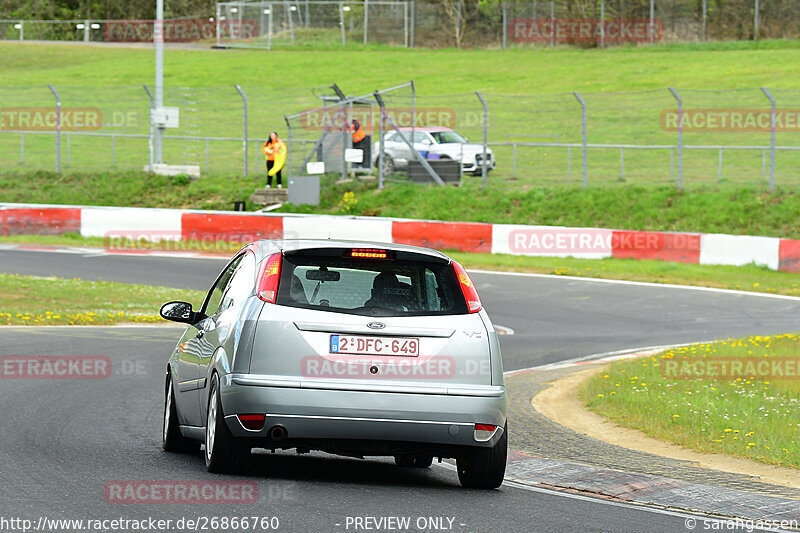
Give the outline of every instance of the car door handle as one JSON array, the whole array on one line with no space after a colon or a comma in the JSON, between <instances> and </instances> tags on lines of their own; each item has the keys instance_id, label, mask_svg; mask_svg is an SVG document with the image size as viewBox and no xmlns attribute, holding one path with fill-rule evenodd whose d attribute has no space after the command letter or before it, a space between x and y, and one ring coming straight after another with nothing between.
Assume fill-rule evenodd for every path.
<instances>
[{"instance_id":1,"label":"car door handle","mask_svg":"<svg viewBox=\"0 0 800 533\"><path fill-rule=\"evenodd\" d=\"M205 332L202 330L201 330L197 333L196 338L201 339L204 335Z\"/></svg>"}]
</instances>

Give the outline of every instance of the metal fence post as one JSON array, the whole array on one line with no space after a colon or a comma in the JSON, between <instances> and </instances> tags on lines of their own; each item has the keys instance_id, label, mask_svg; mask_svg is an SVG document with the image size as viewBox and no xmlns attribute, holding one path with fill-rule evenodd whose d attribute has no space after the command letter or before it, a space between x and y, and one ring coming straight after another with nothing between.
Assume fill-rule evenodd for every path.
<instances>
[{"instance_id":1,"label":"metal fence post","mask_svg":"<svg viewBox=\"0 0 800 533\"><path fill-rule=\"evenodd\" d=\"M601 16L600 38L601 40L600 45L601 49L605 47L605 0L601 0Z\"/></svg>"},{"instance_id":2,"label":"metal fence post","mask_svg":"<svg viewBox=\"0 0 800 533\"><path fill-rule=\"evenodd\" d=\"M244 176L248 177L248 112L247 97L240 85L236 84L235 87L242 98L243 102L243 148Z\"/></svg>"},{"instance_id":3,"label":"metal fence post","mask_svg":"<svg viewBox=\"0 0 800 533\"><path fill-rule=\"evenodd\" d=\"M707 35L707 0L703 0L702 11L702 41L706 43Z\"/></svg>"},{"instance_id":4,"label":"metal fence post","mask_svg":"<svg viewBox=\"0 0 800 533\"><path fill-rule=\"evenodd\" d=\"M507 48L507 43L508 31L507 24L508 26L507 9L507 2L503 1L502 4L502 26L503 24L502 33L502 47L503 49Z\"/></svg>"},{"instance_id":5,"label":"metal fence post","mask_svg":"<svg viewBox=\"0 0 800 533\"><path fill-rule=\"evenodd\" d=\"M403 3L404 27L404 47L409 49L409 8L408 3Z\"/></svg>"},{"instance_id":6,"label":"metal fence post","mask_svg":"<svg viewBox=\"0 0 800 533\"><path fill-rule=\"evenodd\" d=\"M24 138L25 137L24 133L20 133L20 163L24 163L24 149L25 145Z\"/></svg>"},{"instance_id":7,"label":"metal fence post","mask_svg":"<svg viewBox=\"0 0 800 533\"><path fill-rule=\"evenodd\" d=\"M294 45L295 43L294 25L292 13L291 6L285 6L287 11L290 33L291 40L291 44Z\"/></svg>"},{"instance_id":8,"label":"metal fence post","mask_svg":"<svg viewBox=\"0 0 800 533\"><path fill-rule=\"evenodd\" d=\"M769 190L773 192L775 184L776 149L776 101L769 91L766 87L761 87L762 91L769 100L771 107L770 138L770 171Z\"/></svg>"},{"instance_id":9,"label":"metal fence post","mask_svg":"<svg viewBox=\"0 0 800 533\"><path fill-rule=\"evenodd\" d=\"M364 10L363 27L364 25L363 43L365 46L368 42L368 38L369 16L369 0L364 0Z\"/></svg>"},{"instance_id":10,"label":"metal fence post","mask_svg":"<svg viewBox=\"0 0 800 533\"><path fill-rule=\"evenodd\" d=\"M287 125L287 159L286 163L287 169L287 185L289 182L289 178L293 177L292 170L292 130L291 123L288 117L284 116L284 119ZM301 172L305 172L305 169L301 169Z\"/></svg>"},{"instance_id":11,"label":"metal fence post","mask_svg":"<svg viewBox=\"0 0 800 533\"><path fill-rule=\"evenodd\" d=\"M84 24L84 32L83 41L88 43L89 41L90 43L90 21L85 19Z\"/></svg>"},{"instance_id":12,"label":"metal fence post","mask_svg":"<svg viewBox=\"0 0 800 533\"><path fill-rule=\"evenodd\" d=\"M154 98L152 93L147 85L143 84L143 87L149 98L149 107L150 111L149 116L149 136L148 140L149 154L149 171L153 173L154 161L154 116L153 118L154 110Z\"/></svg>"},{"instance_id":13,"label":"metal fence post","mask_svg":"<svg viewBox=\"0 0 800 533\"><path fill-rule=\"evenodd\" d=\"M482 136L482 143L483 151L481 164L482 184L482 188L485 188L487 183L487 158L488 154L487 150L488 136L488 106L486 101L480 92L476 90L476 94L483 107Z\"/></svg>"},{"instance_id":14,"label":"metal fence post","mask_svg":"<svg viewBox=\"0 0 800 533\"><path fill-rule=\"evenodd\" d=\"M19 22L19 39L20 41L24 41L24 23L21 19Z\"/></svg>"},{"instance_id":15,"label":"metal fence post","mask_svg":"<svg viewBox=\"0 0 800 533\"><path fill-rule=\"evenodd\" d=\"M267 50L271 52L271 45L273 30L273 15L274 7L272 3L270 3L268 9L268 31Z\"/></svg>"},{"instance_id":16,"label":"metal fence post","mask_svg":"<svg viewBox=\"0 0 800 533\"><path fill-rule=\"evenodd\" d=\"M342 46L345 46L346 42L344 15L343 5L342 2L339 2L339 20L340 24L341 42Z\"/></svg>"},{"instance_id":17,"label":"metal fence post","mask_svg":"<svg viewBox=\"0 0 800 533\"><path fill-rule=\"evenodd\" d=\"M415 45L414 43L415 35L415 18L416 13L415 6L415 0L411 0L410 5L410 11L409 22L410 26L409 33L409 45L412 49Z\"/></svg>"},{"instance_id":18,"label":"metal fence post","mask_svg":"<svg viewBox=\"0 0 800 533\"><path fill-rule=\"evenodd\" d=\"M718 181L721 181L722 179L723 156L723 149L721 148L719 149L718 158Z\"/></svg>"},{"instance_id":19,"label":"metal fence post","mask_svg":"<svg viewBox=\"0 0 800 533\"><path fill-rule=\"evenodd\" d=\"M551 0L551 9L550 16L551 28L551 32L550 47L553 48L555 44L555 19L554 0Z\"/></svg>"},{"instance_id":20,"label":"metal fence post","mask_svg":"<svg viewBox=\"0 0 800 533\"><path fill-rule=\"evenodd\" d=\"M56 101L56 172L61 173L61 99L59 94L55 87L51 84L48 84L48 86L55 97Z\"/></svg>"},{"instance_id":21,"label":"metal fence post","mask_svg":"<svg viewBox=\"0 0 800 533\"><path fill-rule=\"evenodd\" d=\"M754 13L754 40L758 40L759 24L759 0L755 0Z\"/></svg>"},{"instance_id":22,"label":"metal fence post","mask_svg":"<svg viewBox=\"0 0 800 533\"><path fill-rule=\"evenodd\" d=\"M215 28L216 34L216 43L219 47L221 43L220 20L220 4L217 4L216 7Z\"/></svg>"},{"instance_id":23,"label":"metal fence post","mask_svg":"<svg viewBox=\"0 0 800 533\"><path fill-rule=\"evenodd\" d=\"M683 110L682 99L674 88L670 87L668 89L677 101L678 105L678 189L683 190L683 126L682 122Z\"/></svg>"},{"instance_id":24,"label":"metal fence post","mask_svg":"<svg viewBox=\"0 0 800 533\"><path fill-rule=\"evenodd\" d=\"M578 92L573 92L573 94L580 104L582 109L582 157L583 161L582 176L583 187L587 187L588 161L587 132L587 107L585 102Z\"/></svg>"},{"instance_id":25,"label":"metal fence post","mask_svg":"<svg viewBox=\"0 0 800 533\"><path fill-rule=\"evenodd\" d=\"M650 45L654 43L654 0L650 0L649 23L649 39Z\"/></svg>"},{"instance_id":26,"label":"metal fence post","mask_svg":"<svg viewBox=\"0 0 800 533\"><path fill-rule=\"evenodd\" d=\"M412 94L411 97L412 114L411 125L411 135L412 141L417 138L415 137L416 127L416 95L415 84L414 80L410 80L410 85Z\"/></svg>"},{"instance_id":27,"label":"metal fence post","mask_svg":"<svg viewBox=\"0 0 800 533\"><path fill-rule=\"evenodd\" d=\"M384 106L380 105L379 110L380 115L379 122L379 151L377 160L378 166L379 181L378 186L379 190L384 189L384 160L385 156L384 152L385 148L384 134L385 130L385 122L386 112Z\"/></svg>"}]
</instances>

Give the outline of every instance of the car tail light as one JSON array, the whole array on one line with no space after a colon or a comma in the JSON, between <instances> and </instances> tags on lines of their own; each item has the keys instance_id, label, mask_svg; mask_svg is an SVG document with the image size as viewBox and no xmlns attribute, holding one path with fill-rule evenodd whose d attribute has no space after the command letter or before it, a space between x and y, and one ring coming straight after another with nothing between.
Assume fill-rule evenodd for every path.
<instances>
[{"instance_id":1,"label":"car tail light","mask_svg":"<svg viewBox=\"0 0 800 533\"><path fill-rule=\"evenodd\" d=\"M280 279L282 257L279 252L270 256L263 262L263 266L259 277L257 294L260 299L266 302L275 303Z\"/></svg>"},{"instance_id":2,"label":"car tail light","mask_svg":"<svg viewBox=\"0 0 800 533\"><path fill-rule=\"evenodd\" d=\"M469 313L474 313L480 311L482 305L476 289L471 279L463 267L457 262L453 261L452 264L462 292L468 307Z\"/></svg>"},{"instance_id":3,"label":"car tail light","mask_svg":"<svg viewBox=\"0 0 800 533\"><path fill-rule=\"evenodd\" d=\"M496 431L498 426L486 424L475 424L474 429L474 437L476 441L483 442L490 440Z\"/></svg>"},{"instance_id":4,"label":"car tail light","mask_svg":"<svg viewBox=\"0 0 800 533\"><path fill-rule=\"evenodd\" d=\"M265 414L241 414L237 416L239 420L244 427L249 430L260 430L264 428L265 422Z\"/></svg>"},{"instance_id":5,"label":"car tail light","mask_svg":"<svg viewBox=\"0 0 800 533\"><path fill-rule=\"evenodd\" d=\"M390 254L386 250L382 249L351 249L348 257L354 258L367 259L390 259Z\"/></svg>"}]
</instances>

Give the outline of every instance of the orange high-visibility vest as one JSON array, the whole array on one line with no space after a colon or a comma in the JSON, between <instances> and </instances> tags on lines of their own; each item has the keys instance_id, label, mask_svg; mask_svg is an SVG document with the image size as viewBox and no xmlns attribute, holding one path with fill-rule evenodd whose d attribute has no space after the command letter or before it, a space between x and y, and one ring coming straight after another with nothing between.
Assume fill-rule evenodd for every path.
<instances>
[{"instance_id":1,"label":"orange high-visibility vest","mask_svg":"<svg viewBox=\"0 0 800 533\"><path fill-rule=\"evenodd\" d=\"M362 126L359 124L357 129L353 132L352 137L352 141L354 144L359 142L364 139L366 135Z\"/></svg>"},{"instance_id":2,"label":"orange high-visibility vest","mask_svg":"<svg viewBox=\"0 0 800 533\"><path fill-rule=\"evenodd\" d=\"M266 160L274 161L276 152L286 153L287 149L286 145L279 138L273 143L270 141L265 142L263 146L262 150L265 156Z\"/></svg>"}]
</instances>

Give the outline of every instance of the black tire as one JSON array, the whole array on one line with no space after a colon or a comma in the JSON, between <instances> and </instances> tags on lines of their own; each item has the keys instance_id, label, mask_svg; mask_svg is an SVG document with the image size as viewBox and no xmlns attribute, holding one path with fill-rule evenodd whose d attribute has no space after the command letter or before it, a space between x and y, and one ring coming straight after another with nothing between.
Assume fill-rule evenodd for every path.
<instances>
[{"instance_id":1,"label":"black tire","mask_svg":"<svg viewBox=\"0 0 800 533\"><path fill-rule=\"evenodd\" d=\"M384 175L389 175L395 172L395 164L392 158L388 154L384 154L383 161ZM381 158L379 157L376 161L376 168L380 169L379 168Z\"/></svg>"},{"instance_id":2,"label":"black tire","mask_svg":"<svg viewBox=\"0 0 800 533\"><path fill-rule=\"evenodd\" d=\"M200 446L198 442L187 438L182 435L180 431L177 409L174 399L174 389L170 375L166 377L165 395L164 414L162 418L162 449L168 452L179 453L190 453L197 452Z\"/></svg>"},{"instance_id":3,"label":"black tire","mask_svg":"<svg viewBox=\"0 0 800 533\"><path fill-rule=\"evenodd\" d=\"M457 467L459 479L462 486L466 488L491 489L497 488L502 484L506 468L507 456L507 423L502 435L493 448L478 448L467 453L457 459Z\"/></svg>"},{"instance_id":4,"label":"black tire","mask_svg":"<svg viewBox=\"0 0 800 533\"><path fill-rule=\"evenodd\" d=\"M433 455L405 454L394 456L396 465L401 467L424 468L429 468L433 461Z\"/></svg>"},{"instance_id":5,"label":"black tire","mask_svg":"<svg viewBox=\"0 0 800 533\"><path fill-rule=\"evenodd\" d=\"M219 386L219 380L216 373L212 375L207 410L205 437L205 444L206 448L204 454L206 470L213 473L240 473L246 464L246 460L250 450L245 447L233 437L225 422L220 399Z\"/></svg>"}]
</instances>

